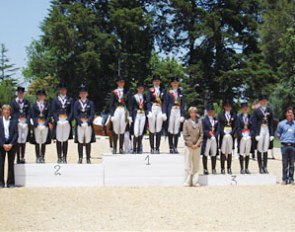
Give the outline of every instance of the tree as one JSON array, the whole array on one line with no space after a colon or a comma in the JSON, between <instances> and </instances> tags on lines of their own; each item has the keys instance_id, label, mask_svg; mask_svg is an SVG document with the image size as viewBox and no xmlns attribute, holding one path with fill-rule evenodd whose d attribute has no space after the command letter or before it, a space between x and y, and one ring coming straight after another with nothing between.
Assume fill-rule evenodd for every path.
<instances>
[{"instance_id":1,"label":"tree","mask_svg":"<svg viewBox=\"0 0 295 232\"><path fill-rule=\"evenodd\" d=\"M107 94L111 91L115 84L115 80L119 74L125 77L128 82L138 79L142 79L150 73L149 62L152 50L153 41L150 32L150 16L144 12L144 2L135 0L129 1L100 1L86 0L82 1L70 0L64 0L60 1L54 0L48 15L42 24L42 35L40 41L33 41L28 50L29 61L28 66L24 73L28 79L42 78L46 76L51 76L59 80L67 82L69 85L70 94L74 95L78 95L78 86L85 81L89 88L90 97L94 100L97 110L101 110L108 104L107 99Z\"/></svg>"},{"instance_id":2,"label":"tree","mask_svg":"<svg viewBox=\"0 0 295 232\"><path fill-rule=\"evenodd\" d=\"M1 44L0 57L0 79L1 81L9 79L12 79L16 72L19 68L15 68L15 65L10 63L10 61L6 54L8 51L4 44Z\"/></svg>"}]
</instances>

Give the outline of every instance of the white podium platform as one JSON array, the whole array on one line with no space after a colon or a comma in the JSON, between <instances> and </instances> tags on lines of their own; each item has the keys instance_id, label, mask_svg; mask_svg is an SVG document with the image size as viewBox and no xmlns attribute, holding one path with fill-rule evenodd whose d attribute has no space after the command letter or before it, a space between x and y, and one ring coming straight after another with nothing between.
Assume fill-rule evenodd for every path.
<instances>
[{"instance_id":1,"label":"white podium platform","mask_svg":"<svg viewBox=\"0 0 295 232\"><path fill-rule=\"evenodd\" d=\"M142 154L138 155L128 154L122 155L103 155L104 175L104 182L105 186L182 186L184 178L184 157L181 155L169 155L163 154L159 155L149 154Z\"/></svg>"},{"instance_id":2,"label":"white podium platform","mask_svg":"<svg viewBox=\"0 0 295 232\"><path fill-rule=\"evenodd\" d=\"M118 155L104 154L101 164L58 164L54 163L38 164L15 164L15 178L17 186L42 187L72 187L87 186L91 187L100 186L130 186L134 187L141 186L183 186L184 180L184 156L180 155L162 154L158 155L152 154L142 154L138 155L130 154ZM200 175L199 182L201 186L223 186L268 185L276 184L276 176L269 174L257 174L243 175L235 173L231 175L223 175L219 174L213 175Z\"/></svg>"},{"instance_id":3,"label":"white podium platform","mask_svg":"<svg viewBox=\"0 0 295 232\"><path fill-rule=\"evenodd\" d=\"M205 186L224 186L228 185L235 186L239 185L237 186L264 185L271 185L276 184L276 176L275 176L271 174L242 174L234 174L230 175L226 174L227 175L216 174L218 175L201 175L199 179L199 181L200 185Z\"/></svg>"},{"instance_id":4,"label":"white podium platform","mask_svg":"<svg viewBox=\"0 0 295 232\"><path fill-rule=\"evenodd\" d=\"M16 186L41 187L67 187L90 186L103 186L103 168L102 164L65 164L48 163L44 164L15 164L15 176Z\"/></svg>"}]
</instances>

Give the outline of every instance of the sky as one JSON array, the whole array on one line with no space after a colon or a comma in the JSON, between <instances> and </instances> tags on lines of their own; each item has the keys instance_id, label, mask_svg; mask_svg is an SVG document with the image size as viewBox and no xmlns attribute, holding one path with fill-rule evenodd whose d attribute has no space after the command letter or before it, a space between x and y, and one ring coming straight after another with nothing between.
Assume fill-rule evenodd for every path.
<instances>
[{"instance_id":1,"label":"sky","mask_svg":"<svg viewBox=\"0 0 295 232\"><path fill-rule=\"evenodd\" d=\"M3 43L8 50L7 55L11 63L15 64L15 67L21 68L16 75L16 77L20 84L23 80L22 69L25 67L27 62L26 47L30 45L31 41L34 39L38 39L42 32L40 28L41 23L46 16L47 16L50 5L50 0L0 0L0 44Z\"/></svg>"}]
</instances>

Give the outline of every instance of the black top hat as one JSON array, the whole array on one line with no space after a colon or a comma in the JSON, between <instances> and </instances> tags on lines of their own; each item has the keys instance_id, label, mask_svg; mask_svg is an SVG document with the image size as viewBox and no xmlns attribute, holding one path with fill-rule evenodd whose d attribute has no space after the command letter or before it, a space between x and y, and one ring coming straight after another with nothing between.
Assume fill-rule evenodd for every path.
<instances>
[{"instance_id":1,"label":"black top hat","mask_svg":"<svg viewBox=\"0 0 295 232\"><path fill-rule=\"evenodd\" d=\"M161 81L161 79L160 75L156 74L154 74L152 78L152 81L158 80Z\"/></svg>"},{"instance_id":2,"label":"black top hat","mask_svg":"<svg viewBox=\"0 0 295 232\"><path fill-rule=\"evenodd\" d=\"M264 100L268 100L268 97L265 95L260 95L259 100L259 101Z\"/></svg>"},{"instance_id":3,"label":"black top hat","mask_svg":"<svg viewBox=\"0 0 295 232\"><path fill-rule=\"evenodd\" d=\"M138 82L137 84L137 88L144 87L144 84L142 82Z\"/></svg>"},{"instance_id":4,"label":"black top hat","mask_svg":"<svg viewBox=\"0 0 295 232\"><path fill-rule=\"evenodd\" d=\"M228 99L225 99L223 102L223 106L232 106L232 100Z\"/></svg>"},{"instance_id":5,"label":"black top hat","mask_svg":"<svg viewBox=\"0 0 295 232\"><path fill-rule=\"evenodd\" d=\"M207 111L212 110L214 110L214 108L213 104L207 104L206 109Z\"/></svg>"},{"instance_id":6,"label":"black top hat","mask_svg":"<svg viewBox=\"0 0 295 232\"><path fill-rule=\"evenodd\" d=\"M85 84L81 84L79 88L79 92L87 92L87 88Z\"/></svg>"},{"instance_id":7,"label":"black top hat","mask_svg":"<svg viewBox=\"0 0 295 232\"><path fill-rule=\"evenodd\" d=\"M121 81L125 81L125 80L122 76L118 76L116 79L116 82Z\"/></svg>"},{"instance_id":8,"label":"black top hat","mask_svg":"<svg viewBox=\"0 0 295 232\"><path fill-rule=\"evenodd\" d=\"M244 107L248 107L248 102L242 102L241 105L242 109Z\"/></svg>"},{"instance_id":9,"label":"black top hat","mask_svg":"<svg viewBox=\"0 0 295 232\"><path fill-rule=\"evenodd\" d=\"M58 87L59 89L64 88L68 89L67 88L67 84L64 82L60 82L62 83L59 83Z\"/></svg>"},{"instance_id":10,"label":"black top hat","mask_svg":"<svg viewBox=\"0 0 295 232\"><path fill-rule=\"evenodd\" d=\"M170 83L175 82L179 82L179 78L176 76L174 77L172 77L170 81Z\"/></svg>"},{"instance_id":11,"label":"black top hat","mask_svg":"<svg viewBox=\"0 0 295 232\"><path fill-rule=\"evenodd\" d=\"M47 96L46 91L43 89L39 90L36 92L36 94L37 96L42 95Z\"/></svg>"},{"instance_id":12,"label":"black top hat","mask_svg":"<svg viewBox=\"0 0 295 232\"><path fill-rule=\"evenodd\" d=\"M25 88L24 87L18 86L17 88L17 92L25 92Z\"/></svg>"}]
</instances>

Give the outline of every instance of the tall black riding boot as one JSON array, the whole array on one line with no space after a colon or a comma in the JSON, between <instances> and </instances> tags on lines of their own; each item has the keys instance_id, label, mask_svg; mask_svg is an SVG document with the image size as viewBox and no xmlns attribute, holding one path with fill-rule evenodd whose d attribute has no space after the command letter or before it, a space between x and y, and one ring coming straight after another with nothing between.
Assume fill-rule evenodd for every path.
<instances>
[{"instance_id":1,"label":"tall black riding boot","mask_svg":"<svg viewBox=\"0 0 295 232\"><path fill-rule=\"evenodd\" d=\"M174 152L175 154L179 154L178 149L177 150L178 144L179 134L175 135L174 136Z\"/></svg>"},{"instance_id":2,"label":"tall black riding boot","mask_svg":"<svg viewBox=\"0 0 295 232\"><path fill-rule=\"evenodd\" d=\"M161 132L157 132L159 133L156 133L156 149L155 153L158 154L160 154L160 150L161 136Z\"/></svg>"},{"instance_id":3,"label":"tall black riding boot","mask_svg":"<svg viewBox=\"0 0 295 232\"><path fill-rule=\"evenodd\" d=\"M211 156L211 160L212 170L212 174L216 174L216 156Z\"/></svg>"},{"instance_id":4,"label":"tall black riding boot","mask_svg":"<svg viewBox=\"0 0 295 232\"><path fill-rule=\"evenodd\" d=\"M120 134L119 137L119 152L120 154L124 154L123 146L124 144L124 134Z\"/></svg>"},{"instance_id":5,"label":"tall black riding boot","mask_svg":"<svg viewBox=\"0 0 295 232\"><path fill-rule=\"evenodd\" d=\"M25 157L26 143L24 143L19 145L21 145L21 149L20 153L21 151L21 156L20 160L23 165L25 162Z\"/></svg>"},{"instance_id":6,"label":"tall black riding boot","mask_svg":"<svg viewBox=\"0 0 295 232\"><path fill-rule=\"evenodd\" d=\"M203 165L204 175L208 175L209 174L207 166L207 156L203 155L202 159L203 163Z\"/></svg>"},{"instance_id":7,"label":"tall black riding boot","mask_svg":"<svg viewBox=\"0 0 295 232\"><path fill-rule=\"evenodd\" d=\"M35 148L36 158L36 163L40 163L40 145L39 144L35 144Z\"/></svg>"},{"instance_id":8,"label":"tall black riding boot","mask_svg":"<svg viewBox=\"0 0 295 232\"><path fill-rule=\"evenodd\" d=\"M46 144L42 144L41 147L41 162L44 163L45 163L45 156L46 148Z\"/></svg>"},{"instance_id":9,"label":"tall black riding boot","mask_svg":"<svg viewBox=\"0 0 295 232\"><path fill-rule=\"evenodd\" d=\"M117 147L118 139L118 135L114 133L113 136L113 149L112 153L115 154L117 153Z\"/></svg>"},{"instance_id":10,"label":"tall black riding boot","mask_svg":"<svg viewBox=\"0 0 295 232\"><path fill-rule=\"evenodd\" d=\"M226 158L225 154L221 153L220 161L221 165L221 174L225 174L225 162Z\"/></svg>"},{"instance_id":11,"label":"tall black riding boot","mask_svg":"<svg viewBox=\"0 0 295 232\"><path fill-rule=\"evenodd\" d=\"M86 156L87 164L90 164L91 162L91 143L87 143L86 146Z\"/></svg>"},{"instance_id":12,"label":"tall black riding boot","mask_svg":"<svg viewBox=\"0 0 295 232\"><path fill-rule=\"evenodd\" d=\"M232 174L231 168L232 158L232 154L228 154L227 159L227 170L228 174Z\"/></svg>"},{"instance_id":13,"label":"tall black riding boot","mask_svg":"<svg viewBox=\"0 0 295 232\"><path fill-rule=\"evenodd\" d=\"M133 138L133 154L136 154L137 153L138 145L138 140L139 138L135 136Z\"/></svg>"},{"instance_id":14,"label":"tall black riding boot","mask_svg":"<svg viewBox=\"0 0 295 232\"><path fill-rule=\"evenodd\" d=\"M245 172L246 174L250 174L249 168L249 164L250 156L246 156L245 159Z\"/></svg>"},{"instance_id":15,"label":"tall black riding boot","mask_svg":"<svg viewBox=\"0 0 295 232\"><path fill-rule=\"evenodd\" d=\"M262 174L264 173L264 171L262 163L262 156L261 152L257 151L257 162L258 160L259 173Z\"/></svg>"},{"instance_id":16,"label":"tall black riding boot","mask_svg":"<svg viewBox=\"0 0 295 232\"><path fill-rule=\"evenodd\" d=\"M62 143L58 141L56 141L56 145L57 153L58 160L57 163L62 163Z\"/></svg>"},{"instance_id":17,"label":"tall black riding boot","mask_svg":"<svg viewBox=\"0 0 295 232\"><path fill-rule=\"evenodd\" d=\"M21 162L21 144L17 144L17 150L16 148L17 158L17 164L20 164Z\"/></svg>"},{"instance_id":18,"label":"tall black riding boot","mask_svg":"<svg viewBox=\"0 0 295 232\"><path fill-rule=\"evenodd\" d=\"M137 148L137 152L138 154L142 154L143 152L142 139L143 141L143 135L142 135L138 137L138 139L137 143L138 141L137 145L138 143Z\"/></svg>"},{"instance_id":19,"label":"tall black riding boot","mask_svg":"<svg viewBox=\"0 0 295 232\"><path fill-rule=\"evenodd\" d=\"M63 161L62 159L63 163L67 164L65 163L67 163L67 159L68 147L68 141L64 141L66 142L63 142L62 147L63 157Z\"/></svg>"},{"instance_id":20,"label":"tall black riding boot","mask_svg":"<svg viewBox=\"0 0 295 232\"><path fill-rule=\"evenodd\" d=\"M239 157L240 165L240 172L241 174L245 174L244 165L244 158L241 154Z\"/></svg>"},{"instance_id":21,"label":"tall black riding boot","mask_svg":"<svg viewBox=\"0 0 295 232\"><path fill-rule=\"evenodd\" d=\"M83 144L79 143L78 144L78 156L79 154L78 164L82 164L83 158Z\"/></svg>"},{"instance_id":22,"label":"tall black riding boot","mask_svg":"<svg viewBox=\"0 0 295 232\"><path fill-rule=\"evenodd\" d=\"M269 173L267 169L268 156L268 152L264 152L266 153L263 153L263 165L264 163L263 167L263 171L266 175L267 174Z\"/></svg>"},{"instance_id":23,"label":"tall black riding boot","mask_svg":"<svg viewBox=\"0 0 295 232\"><path fill-rule=\"evenodd\" d=\"M151 154L154 154L155 150L154 143L154 136L155 134L154 133L150 133L149 135L149 139L150 143Z\"/></svg>"},{"instance_id":24,"label":"tall black riding boot","mask_svg":"<svg viewBox=\"0 0 295 232\"><path fill-rule=\"evenodd\" d=\"M168 134L168 140L169 146L170 154L174 154L174 148L173 139L173 135L169 133Z\"/></svg>"}]
</instances>

